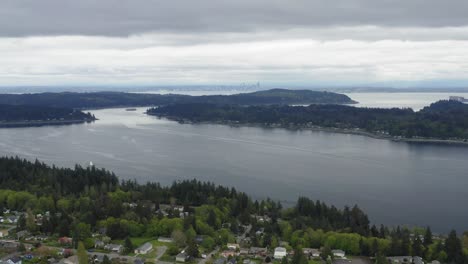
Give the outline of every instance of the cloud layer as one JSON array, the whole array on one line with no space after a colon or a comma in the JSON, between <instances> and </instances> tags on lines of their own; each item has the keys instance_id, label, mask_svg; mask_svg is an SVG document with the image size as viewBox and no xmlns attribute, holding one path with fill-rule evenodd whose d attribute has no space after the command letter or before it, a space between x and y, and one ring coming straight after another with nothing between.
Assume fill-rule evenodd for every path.
<instances>
[{"instance_id":1,"label":"cloud layer","mask_svg":"<svg viewBox=\"0 0 468 264\"><path fill-rule=\"evenodd\" d=\"M52 35L87 35L124 36L149 32L243 32L300 28L339 26L354 26L369 25L389 27L456 27L468 25L468 17L466 13L468 2L464 0L376 0L293 0L285 2L280 0L199 0L195 1L177 0L78 0L3 0L0 12L0 35L7 36Z\"/></svg>"},{"instance_id":2,"label":"cloud layer","mask_svg":"<svg viewBox=\"0 0 468 264\"><path fill-rule=\"evenodd\" d=\"M289 85L352 85L394 82L414 82L436 80L468 80L468 1L397 0L295 1L259 0L255 1L199 0L195 1L89 0L74 1L68 0L5 0L0 11L0 85L111 84L144 85L171 84L227 84L259 81L263 83Z\"/></svg>"}]
</instances>

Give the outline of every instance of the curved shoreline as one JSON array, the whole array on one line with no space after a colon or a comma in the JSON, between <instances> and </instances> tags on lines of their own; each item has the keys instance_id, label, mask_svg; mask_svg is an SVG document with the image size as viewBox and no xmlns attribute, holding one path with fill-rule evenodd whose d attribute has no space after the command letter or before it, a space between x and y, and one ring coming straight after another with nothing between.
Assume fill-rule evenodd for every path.
<instances>
[{"instance_id":1,"label":"curved shoreline","mask_svg":"<svg viewBox=\"0 0 468 264\"><path fill-rule=\"evenodd\" d=\"M290 130L304 130L325 132L345 134L358 135L364 136L377 139L387 140L395 142L417 143L424 144L433 144L461 146L468 147L468 141L448 139L426 138L412 138L396 137L384 134L379 134L366 131L359 129L353 129L337 128L314 126L286 126L278 124L244 123L240 123L221 121L205 121L199 122L177 118L178 117L162 116L147 114L149 115L174 121L184 124L207 124L226 125L234 127L248 127L267 128L271 129L278 128Z\"/></svg>"},{"instance_id":2,"label":"curved shoreline","mask_svg":"<svg viewBox=\"0 0 468 264\"><path fill-rule=\"evenodd\" d=\"M96 119L86 119L82 120L59 120L37 121L28 121L6 122L0 122L0 128L9 128L28 127L34 127L49 126L66 125L77 124L88 123L98 120Z\"/></svg>"}]
</instances>

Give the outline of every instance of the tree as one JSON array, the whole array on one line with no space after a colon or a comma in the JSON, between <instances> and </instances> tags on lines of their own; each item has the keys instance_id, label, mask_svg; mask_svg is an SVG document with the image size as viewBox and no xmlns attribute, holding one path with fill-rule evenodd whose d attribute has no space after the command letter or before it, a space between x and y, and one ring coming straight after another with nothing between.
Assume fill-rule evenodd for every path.
<instances>
[{"instance_id":1,"label":"tree","mask_svg":"<svg viewBox=\"0 0 468 264\"><path fill-rule=\"evenodd\" d=\"M190 240L188 244L187 251L186 249L187 254L191 257L196 258L199 256L199 251L198 246L195 242L194 240Z\"/></svg>"},{"instance_id":2,"label":"tree","mask_svg":"<svg viewBox=\"0 0 468 264\"><path fill-rule=\"evenodd\" d=\"M461 241L457 236L456 232L457 231L453 230L449 233L449 235L445 241L445 245L447 257L447 261L450 263L462 263L463 259L463 255Z\"/></svg>"},{"instance_id":3,"label":"tree","mask_svg":"<svg viewBox=\"0 0 468 264\"><path fill-rule=\"evenodd\" d=\"M79 242L78 244L77 255L79 264L88 264L88 256L85 248L83 242Z\"/></svg>"},{"instance_id":4,"label":"tree","mask_svg":"<svg viewBox=\"0 0 468 264\"><path fill-rule=\"evenodd\" d=\"M124 242L124 252L127 254L131 253L132 251L133 253L134 247L134 246L132 242L129 238L130 237L127 237Z\"/></svg>"},{"instance_id":5,"label":"tree","mask_svg":"<svg viewBox=\"0 0 468 264\"><path fill-rule=\"evenodd\" d=\"M216 221L217 219L216 214L213 209L209 211L207 221L208 225L213 226L211 227L216 227L217 225L217 221Z\"/></svg>"},{"instance_id":6,"label":"tree","mask_svg":"<svg viewBox=\"0 0 468 264\"><path fill-rule=\"evenodd\" d=\"M102 264L111 264L111 262L107 255L104 255L103 259Z\"/></svg>"},{"instance_id":7,"label":"tree","mask_svg":"<svg viewBox=\"0 0 468 264\"><path fill-rule=\"evenodd\" d=\"M18 250L21 252L25 252L26 250L26 248L24 244L22 243L20 243L18 247Z\"/></svg>"},{"instance_id":8,"label":"tree","mask_svg":"<svg viewBox=\"0 0 468 264\"><path fill-rule=\"evenodd\" d=\"M35 218L33 214L31 209L29 209L27 210L26 223L26 229L31 232L35 232L37 230L37 226L35 220Z\"/></svg>"},{"instance_id":9,"label":"tree","mask_svg":"<svg viewBox=\"0 0 468 264\"><path fill-rule=\"evenodd\" d=\"M421 238L420 240L419 236L416 236L416 237L413 242L412 247L412 255L415 256L423 256L423 251Z\"/></svg>"},{"instance_id":10,"label":"tree","mask_svg":"<svg viewBox=\"0 0 468 264\"><path fill-rule=\"evenodd\" d=\"M281 264L289 264L288 258L286 256L282 258Z\"/></svg>"},{"instance_id":11,"label":"tree","mask_svg":"<svg viewBox=\"0 0 468 264\"><path fill-rule=\"evenodd\" d=\"M24 214L21 214L18 220L17 225L17 230L25 230L26 228L26 216L25 218Z\"/></svg>"},{"instance_id":12,"label":"tree","mask_svg":"<svg viewBox=\"0 0 468 264\"><path fill-rule=\"evenodd\" d=\"M430 227L427 227L425 233L424 238L423 245L427 248L433 243L432 234Z\"/></svg>"},{"instance_id":13,"label":"tree","mask_svg":"<svg viewBox=\"0 0 468 264\"><path fill-rule=\"evenodd\" d=\"M91 228L89 224L82 223L78 223L75 227L73 231L73 238L77 241L83 241L83 242L87 239L91 237Z\"/></svg>"},{"instance_id":14,"label":"tree","mask_svg":"<svg viewBox=\"0 0 468 264\"><path fill-rule=\"evenodd\" d=\"M182 247L186 245L187 238L185 234L182 231L178 230L174 230L171 235L172 238L174 242L178 247Z\"/></svg>"},{"instance_id":15,"label":"tree","mask_svg":"<svg viewBox=\"0 0 468 264\"><path fill-rule=\"evenodd\" d=\"M294 250L294 255L291 261L291 264L307 264L308 262L307 258L306 257L303 252L302 248L298 247Z\"/></svg>"},{"instance_id":16,"label":"tree","mask_svg":"<svg viewBox=\"0 0 468 264\"><path fill-rule=\"evenodd\" d=\"M324 248L323 246L322 252L321 250L320 256L322 259L326 261L329 257L332 257L332 253L330 247L326 246Z\"/></svg>"},{"instance_id":17,"label":"tree","mask_svg":"<svg viewBox=\"0 0 468 264\"><path fill-rule=\"evenodd\" d=\"M375 264L388 264L389 262L385 256L383 254L379 253L379 255L378 253L375 259Z\"/></svg>"}]
</instances>

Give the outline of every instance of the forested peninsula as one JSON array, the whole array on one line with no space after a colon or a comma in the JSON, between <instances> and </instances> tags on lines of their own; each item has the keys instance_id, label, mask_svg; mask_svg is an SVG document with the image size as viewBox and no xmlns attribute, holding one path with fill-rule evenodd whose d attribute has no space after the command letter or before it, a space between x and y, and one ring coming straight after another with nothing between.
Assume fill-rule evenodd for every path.
<instances>
[{"instance_id":1,"label":"forested peninsula","mask_svg":"<svg viewBox=\"0 0 468 264\"><path fill-rule=\"evenodd\" d=\"M417 228L376 226L371 224L367 215L357 206L339 208L301 196L292 208L284 208L279 202L268 199L262 200L253 200L246 194L235 189L195 180L178 181L169 186L163 186L154 182L142 184L129 180L119 180L112 172L92 166L85 168L77 165L74 169L51 167L38 161L31 162L17 158L1 157L0 162L0 211L9 231L6 242L18 247L11 247L11 251L28 252L35 261L27 263L45 263L50 257L63 258L73 254L75 247L81 264L92 260L93 250L113 259L118 254L132 259L135 248L145 245L165 250L160 260L173 262L181 257L192 264L203 255L218 258L228 257L237 261L248 260L264 263L283 263L300 264L328 262L345 258L369 258L378 264L389 264L391 259L406 258L409 264L412 260L439 261L446 263L466 263L467 257L462 241L455 231L440 235L433 234L430 228ZM146 251L137 256L145 261L154 262L155 255ZM278 259L275 253L279 249L288 252L288 256ZM24 245L32 245L27 249Z\"/></svg>"},{"instance_id":2,"label":"forested peninsula","mask_svg":"<svg viewBox=\"0 0 468 264\"><path fill-rule=\"evenodd\" d=\"M42 106L32 105L10 105L0 104L0 127L17 127L32 126L55 125L59 125L81 123L93 121L97 119L91 114L69 108L62 108Z\"/></svg>"},{"instance_id":3,"label":"forested peninsula","mask_svg":"<svg viewBox=\"0 0 468 264\"><path fill-rule=\"evenodd\" d=\"M4 94L0 95L0 104L21 105L30 105L54 107L77 108L82 109L96 108L148 106L155 106L179 103L202 103L225 104L252 105L287 104L350 104L355 103L352 99L345 95L331 92L327 92L304 90L271 89L270 90L230 95L213 95L195 96L171 94L154 94L111 92L77 93L66 92L62 93L11 94Z\"/></svg>"},{"instance_id":4,"label":"forested peninsula","mask_svg":"<svg viewBox=\"0 0 468 264\"><path fill-rule=\"evenodd\" d=\"M279 105L257 106L224 105L214 104L177 104L148 109L148 114L185 122L205 122L240 125L258 125L270 127L299 128L324 128L352 133L360 133L378 137L389 138L397 140L432 141L437 142L441 141L465 143L468 138L468 105L454 101L439 101L416 112L411 109L404 109L394 108L390 109L374 108L364 108L342 105L321 105L299 106Z\"/></svg>"}]
</instances>

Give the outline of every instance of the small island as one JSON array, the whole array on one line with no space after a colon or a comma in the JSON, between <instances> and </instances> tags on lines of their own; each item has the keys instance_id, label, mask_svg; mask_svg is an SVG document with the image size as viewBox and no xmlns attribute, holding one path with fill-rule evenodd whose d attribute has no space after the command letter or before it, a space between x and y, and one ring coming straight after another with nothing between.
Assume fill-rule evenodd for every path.
<instances>
[{"instance_id":1,"label":"small island","mask_svg":"<svg viewBox=\"0 0 468 264\"><path fill-rule=\"evenodd\" d=\"M27 105L0 105L0 128L13 127L26 127L33 126L56 125L74 124L94 121L96 118L91 114L69 108L61 108Z\"/></svg>"},{"instance_id":2,"label":"small island","mask_svg":"<svg viewBox=\"0 0 468 264\"><path fill-rule=\"evenodd\" d=\"M148 109L147 114L184 122L200 123L204 122L237 125L258 125L268 127L277 127L297 129L319 129L328 131L361 134L374 137L404 141L444 143L466 143L468 138L468 105L452 100L450 101L439 101L417 112L410 109L398 109L364 108L342 105L329 105L313 104L309 106L272 105L254 106L225 105L211 104L177 104Z\"/></svg>"}]
</instances>

